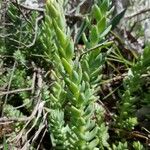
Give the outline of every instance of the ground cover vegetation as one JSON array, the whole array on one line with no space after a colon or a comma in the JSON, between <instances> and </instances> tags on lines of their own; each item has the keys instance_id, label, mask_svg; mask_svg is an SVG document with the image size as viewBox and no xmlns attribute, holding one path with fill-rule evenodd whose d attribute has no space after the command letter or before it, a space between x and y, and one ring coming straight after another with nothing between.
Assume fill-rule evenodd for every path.
<instances>
[{"instance_id":1,"label":"ground cover vegetation","mask_svg":"<svg viewBox=\"0 0 150 150\"><path fill-rule=\"evenodd\" d=\"M118 26L127 9L122 10L119 14L114 15L115 11L114 3L110 0L99 0L78 2L75 6L73 1L57 0L48 0L44 2L42 7L33 7L20 3L16 1L5 2L1 1L1 8L0 37L0 135L0 139L1 149L9 150L16 149L36 149L47 150L51 149L70 150L124 150L128 149L139 150L148 150L150 147L150 59L150 46L148 42L139 51L134 49L129 48L124 40L117 31Z\"/></svg>"}]
</instances>

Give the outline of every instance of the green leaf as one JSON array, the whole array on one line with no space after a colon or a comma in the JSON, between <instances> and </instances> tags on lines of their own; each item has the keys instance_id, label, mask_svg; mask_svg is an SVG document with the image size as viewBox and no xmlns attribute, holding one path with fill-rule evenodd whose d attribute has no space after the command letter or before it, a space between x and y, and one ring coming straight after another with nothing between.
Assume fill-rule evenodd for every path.
<instances>
[{"instance_id":1,"label":"green leaf","mask_svg":"<svg viewBox=\"0 0 150 150\"><path fill-rule=\"evenodd\" d=\"M65 58L62 58L62 63L66 72L70 75L72 74L72 66L69 64Z\"/></svg>"},{"instance_id":2,"label":"green leaf","mask_svg":"<svg viewBox=\"0 0 150 150\"><path fill-rule=\"evenodd\" d=\"M109 26L108 26L100 36L100 40L107 35L110 31L112 27L111 25Z\"/></svg>"},{"instance_id":3,"label":"green leaf","mask_svg":"<svg viewBox=\"0 0 150 150\"><path fill-rule=\"evenodd\" d=\"M93 72L92 73L90 76L90 78L95 77L93 76L98 76L99 73L100 75L100 67L98 68Z\"/></svg>"},{"instance_id":4,"label":"green leaf","mask_svg":"<svg viewBox=\"0 0 150 150\"><path fill-rule=\"evenodd\" d=\"M103 0L102 4L100 5L100 9L103 15L105 15L108 10L110 2L108 1L110 0Z\"/></svg>"},{"instance_id":5,"label":"green leaf","mask_svg":"<svg viewBox=\"0 0 150 150\"><path fill-rule=\"evenodd\" d=\"M56 18L60 15L59 14L58 10L57 10L52 2L53 1L47 0L46 11L47 9L47 11L50 15L51 16L54 18Z\"/></svg>"},{"instance_id":6,"label":"green leaf","mask_svg":"<svg viewBox=\"0 0 150 150\"><path fill-rule=\"evenodd\" d=\"M90 132L88 131L83 135L83 139L87 141L87 142L92 140L93 138L94 140L94 136L95 138L98 131L97 127L96 127L91 131Z\"/></svg>"},{"instance_id":7,"label":"green leaf","mask_svg":"<svg viewBox=\"0 0 150 150\"><path fill-rule=\"evenodd\" d=\"M60 56L65 58L66 57L66 53L65 53L63 48L61 47L58 48L59 54Z\"/></svg>"},{"instance_id":8,"label":"green leaf","mask_svg":"<svg viewBox=\"0 0 150 150\"><path fill-rule=\"evenodd\" d=\"M145 150L144 146L138 141L134 141L133 144L133 148L136 150Z\"/></svg>"},{"instance_id":9,"label":"green leaf","mask_svg":"<svg viewBox=\"0 0 150 150\"><path fill-rule=\"evenodd\" d=\"M53 20L53 23L55 30L58 41L60 45L61 46L63 47L61 48L66 48L66 34L59 28L57 23L56 20ZM59 46L59 45L58 44L58 46Z\"/></svg>"},{"instance_id":10,"label":"green leaf","mask_svg":"<svg viewBox=\"0 0 150 150\"><path fill-rule=\"evenodd\" d=\"M72 81L77 84L79 83L79 77L78 73L74 70L73 69L72 77Z\"/></svg>"},{"instance_id":11,"label":"green leaf","mask_svg":"<svg viewBox=\"0 0 150 150\"><path fill-rule=\"evenodd\" d=\"M70 110L73 116L77 118L81 116L81 111L75 107L73 105L72 107L71 105Z\"/></svg>"},{"instance_id":12,"label":"green leaf","mask_svg":"<svg viewBox=\"0 0 150 150\"><path fill-rule=\"evenodd\" d=\"M56 97L55 98L53 94L50 94L50 97L52 101L56 103L58 100Z\"/></svg>"},{"instance_id":13,"label":"green leaf","mask_svg":"<svg viewBox=\"0 0 150 150\"><path fill-rule=\"evenodd\" d=\"M74 55L74 44L72 39L68 39L67 43L67 47L65 49L66 53L66 57L70 60L72 60L72 59Z\"/></svg>"},{"instance_id":14,"label":"green leaf","mask_svg":"<svg viewBox=\"0 0 150 150\"><path fill-rule=\"evenodd\" d=\"M99 5L94 4L94 6L92 8L92 18L97 20L97 21L101 20L102 16L100 9L98 6Z\"/></svg>"},{"instance_id":15,"label":"green leaf","mask_svg":"<svg viewBox=\"0 0 150 150\"><path fill-rule=\"evenodd\" d=\"M99 33L98 35L98 30L96 26L94 25L91 30L90 37L90 39L91 43L95 43L94 44L98 42L98 37Z\"/></svg>"},{"instance_id":16,"label":"green leaf","mask_svg":"<svg viewBox=\"0 0 150 150\"><path fill-rule=\"evenodd\" d=\"M75 43L78 43L81 38L81 37L83 34L89 23L89 19L87 17L82 23L79 30L75 39Z\"/></svg>"},{"instance_id":17,"label":"green leaf","mask_svg":"<svg viewBox=\"0 0 150 150\"><path fill-rule=\"evenodd\" d=\"M95 126L95 120L87 120L85 129L86 131L89 130L93 129Z\"/></svg>"},{"instance_id":18,"label":"green leaf","mask_svg":"<svg viewBox=\"0 0 150 150\"><path fill-rule=\"evenodd\" d=\"M105 30L106 26L106 18L104 17L98 22L97 27L98 25L98 32L101 33Z\"/></svg>"},{"instance_id":19,"label":"green leaf","mask_svg":"<svg viewBox=\"0 0 150 150\"><path fill-rule=\"evenodd\" d=\"M83 76L82 72L82 68L80 64L79 65L77 70L79 77L79 83L80 83L82 79L82 74Z\"/></svg>"},{"instance_id":20,"label":"green leaf","mask_svg":"<svg viewBox=\"0 0 150 150\"><path fill-rule=\"evenodd\" d=\"M99 143L99 139L97 138L93 140L89 143L88 148L91 150L95 148L98 144Z\"/></svg>"},{"instance_id":21,"label":"green leaf","mask_svg":"<svg viewBox=\"0 0 150 150\"><path fill-rule=\"evenodd\" d=\"M88 72L84 72L83 75L83 79L86 81L90 81L90 78L88 74L86 73Z\"/></svg>"},{"instance_id":22,"label":"green leaf","mask_svg":"<svg viewBox=\"0 0 150 150\"><path fill-rule=\"evenodd\" d=\"M118 25L120 21L123 17L126 11L126 9L125 9L122 11L117 15L113 18L110 24L112 25L112 29L113 29Z\"/></svg>"},{"instance_id":23,"label":"green leaf","mask_svg":"<svg viewBox=\"0 0 150 150\"><path fill-rule=\"evenodd\" d=\"M83 33L82 38L84 45L88 46L87 47L88 49L89 43L89 42L87 38L85 33Z\"/></svg>"},{"instance_id":24,"label":"green leaf","mask_svg":"<svg viewBox=\"0 0 150 150\"><path fill-rule=\"evenodd\" d=\"M86 99L84 95L84 93L80 93L78 100L78 104L79 106L84 103Z\"/></svg>"},{"instance_id":25,"label":"green leaf","mask_svg":"<svg viewBox=\"0 0 150 150\"><path fill-rule=\"evenodd\" d=\"M65 79L65 80L70 90L74 95L77 100L79 96L79 90L78 86L74 83L68 78Z\"/></svg>"},{"instance_id":26,"label":"green leaf","mask_svg":"<svg viewBox=\"0 0 150 150\"><path fill-rule=\"evenodd\" d=\"M8 145L6 141L6 138L4 136L3 145L3 150L9 150Z\"/></svg>"}]
</instances>

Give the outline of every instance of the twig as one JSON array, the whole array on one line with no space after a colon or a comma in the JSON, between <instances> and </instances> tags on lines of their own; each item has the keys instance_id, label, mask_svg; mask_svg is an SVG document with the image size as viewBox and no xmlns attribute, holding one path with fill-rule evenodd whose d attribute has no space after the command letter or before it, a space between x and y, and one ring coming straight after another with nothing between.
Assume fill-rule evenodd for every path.
<instances>
[{"instance_id":1,"label":"twig","mask_svg":"<svg viewBox=\"0 0 150 150\"><path fill-rule=\"evenodd\" d=\"M19 4L20 6L21 7L25 9L35 11L44 12L45 10L46 9L36 7L32 7L21 4ZM17 3L15 2L11 2L15 4Z\"/></svg>"},{"instance_id":2,"label":"twig","mask_svg":"<svg viewBox=\"0 0 150 150\"><path fill-rule=\"evenodd\" d=\"M36 7L32 7L21 4L17 4L24 9L31 10L32 11L45 12L46 10L42 8ZM80 21L84 19L85 18L81 15L65 14L65 16L66 18L79 21L80 19ZM11 2L14 4L16 4L16 2Z\"/></svg>"},{"instance_id":3,"label":"twig","mask_svg":"<svg viewBox=\"0 0 150 150\"><path fill-rule=\"evenodd\" d=\"M18 142L20 138L22 138L23 135L26 130L25 130L27 126L31 123L32 119L35 118L35 117L39 110L40 104L41 106L40 100L41 99L39 99L33 111L32 110L32 114L28 117L24 118L15 118L14 120L12 119L14 122L17 121L15 122L20 121L27 121L27 122L23 127L19 134L15 137L13 137L15 138L11 140L11 142L14 141Z\"/></svg>"},{"instance_id":4,"label":"twig","mask_svg":"<svg viewBox=\"0 0 150 150\"><path fill-rule=\"evenodd\" d=\"M44 108L43 110L44 118L43 116L44 120L43 118L43 124L45 124L45 129L42 136L37 148L37 150L39 150L41 144L45 135L47 131L48 124L47 120L48 116L47 118L48 112L45 112Z\"/></svg>"},{"instance_id":5,"label":"twig","mask_svg":"<svg viewBox=\"0 0 150 150\"><path fill-rule=\"evenodd\" d=\"M111 117L112 117L112 113L109 111L108 107L106 107L104 103L100 100L98 100L98 103L104 108L107 113L108 116Z\"/></svg>"},{"instance_id":6,"label":"twig","mask_svg":"<svg viewBox=\"0 0 150 150\"><path fill-rule=\"evenodd\" d=\"M80 61L83 56L88 53L101 47L112 45L114 42L112 41L107 42L101 43L97 45L96 46L89 49L85 50L85 52L84 52L80 55L79 60Z\"/></svg>"},{"instance_id":7,"label":"twig","mask_svg":"<svg viewBox=\"0 0 150 150\"><path fill-rule=\"evenodd\" d=\"M25 88L23 89L18 89L10 91L0 93L0 96L5 95L14 94L19 92L23 92L32 90L32 88Z\"/></svg>"},{"instance_id":8,"label":"twig","mask_svg":"<svg viewBox=\"0 0 150 150\"><path fill-rule=\"evenodd\" d=\"M5 38L10 36L14 34L6 34L4 35L0 34L0 38Z\"/></svg>"},{"instance_id":9,"label":"twig","mask_svg":"<svg viewBox=\"0 0 150 150\"><path fill-rule=\"evenodd\" d=\"M32 24L28 18L26 16L20 7L19 2L18 4L18 0L15 0L17 7L23 16L26 21L30 24L34 31L34 28Z\"/></svg>"},{"instance_id":10,"label":"twig","mask_svg":"<svg viewBox=\"0 0 150 150\"><path fill-rule=\"evenodd\" d=\"M42 15L40 16L37 18L36 18L34 32L34 37L32 42L28 45L25 46L28 48L32 47L35 43L37 38L38 32L38 25L39 21L44 17Z\"/></svg>"},{"instance_id":11,"label":"twig","mask_svg":"<svg viewBox=\"0 0 150 150\"><path fill-rule=\"evenodd\" d=\"M115 33L116 32L111 31L110 32L115 38L119 43L119 44L123 45L124 43L124 41L119 37L120 36Z\"/></svg>"},{"instance_id":12,"label":"twig","mask_svg":"<svg viewBox=\"0 0 150 150\"><path fill-rule=\"evenodd\" d=\"M3 26L13 26L14 28L14 24L12 23L8 23L2 22L0 28L1 29L5 27Z\"/></svg>"},{"instance_id":13,"label":"twig","mask_svg":"<svg viewBox=\"0 0 150 150\"><path fill-rule=\"evenodd\" d=\"M142 14L147 12L150 11L150 8L148 8L146 9L140 10L140 11L132 15L125 17L125 19L130 19Z\"/></svg>"},{"instance_id":14,"label":"twig","mask_svg":"<svg viewBox=\"0 0 150 150\"><path fill-rule=\"evenodd\" d=\"M6 124L10 123L19 122L27 121L29 118L30 117L18 118L10 118L2 117L4 118L0 118L0 124Z\"/></svg>"},{"instance_id":15,"label":"twig","mask_svg":"<svg viewBox=\"0 0 150 150\"><path fill-rule=\"evenodd\" d=\"M102 81L101 85L114 84L115 82L123 80L123 77L124 79L127 75L127 73L122 73L124 74L118 75L110 79L103 81Z\"/></svg>"},{"instance_id":16,"label":"twig","mask_svg":"<svg viewBox=\"0 0 150 150\"><path fill-rule=\"evenodd\" d=\"M8 86L7 91L8 92L9 90L10 89L12 80L14 73L16 65L16 60L14 63L12 72L10 78ZM8 93L6 94L5 99L3 105L2 109L3 108L4 108L7 102L8 97ZM2 115L0 116L3 116L3 109L2 110Z\"/></svg>"},{"instance_id":17,"label":"twig","mask_svg":"<svg viewBox=\"0 0 150 150\"><path fill-rule=\"evenodd\" d=\"M35 43L37 38L38 30L38 22L44 17L42 15L36 18L35 25L35 27L33 27L32 23L30 21L25 15L21 8L19 7L23 7L30 10L33 10L33 8L27 7L23 5L19 4L17 0L15 0L15 5L16 3L17 7L23 16L26 21L30 24L34 31L34 37L32 43L28 44L30 45L25 45L23 42L23 46L27 47L28 48L32 47ZM41 10L39 11L44 11L44 8L43 10L39 9ZM24 47L19 47L22 48Z\"/></svg>"},{"instance_id":18,"label":"twig","mask_svg":"<svg viewBox=\"0 0 150 150\"><path fill-rule=\"evenodd\" d=\"M42 136L38 145L37 150L39 150L41 144L45 135L47 131L47 129L45 129Z\"/></svg>"},{"instance_id":19,"label":"twig","mask_svg":"<svg viewBox=\"0 0 150 150\"><path fill-rule=\"evenodd\" d=\"M69 14L65 14L65 17L70 20L72 20L76 22L79 21L81 21L86 18L82 15L75 15Z\"/></svg>"},{"instance_id":20,"label":"twig","mask_svg":"<svg viewBox=\"0 0 150 150\"><path fill-rule=\"evenodd\" d=\"M45 127L46 129L45 121L47 117L47 113L48 114L47 112L42 118L44 120L40 123L39 128L36 132L34 136L31 140L31 143L34 143L36 139L37 139L39 135L42 131Z\"/></svg>"},{"instance_id":21,"label":"twig","mask_svg":"<svg viewBox=\"0 0 150 150\"><path fill-rule=\"evenodd\" d=\"M23 103L23 104L16 107L13 108L15 109L19 109L24 107L31 102L29 101L25 103Z\"/></svg>"},{"instance_id":22,"label":"twig","mask_svg":"<svg viewBox=\"0 0 150 150\"><path fill-rule=\"evenodd\" d=\"M8 36L9 40L10 40L19 44L20 46L20 44L25 47L27 46L23 43L19 41L9 37ZM18 48L19 48L19 47L18 46Z\"/></svg>"},{"instance_id":23,"label":"twig","mask_svg":"<svg viewBox=\"0 0 150 150\"><path fill-rule=\"evenodd\" d=\"M14 56L10 55L0 55L0 59L7 58L14 58Z\"/></svg>"},{"instance_id":24,"label":"twig","mask_svg":"<svg viewBox=\"0 0 150 150\"><path fill-rule=\"evenodd\" d=\"M16 89L17 90L8 91L0 93L0 96L5 95L9 96L7 95L11 94L14 94L20 92L31 91L32 89L32 94L34 92L34 88L36 76L36 72L35 74L34 72L32 80L32 84L30 88ZM9 86L8 90L10 88Z\"/></svg>"},{"instance_id":25,"label":"twig","mask_svg":"<svg viewBox=\"0 0 150 150\"><path fill-rule=\"evenodd\" d=\"M138 20L135 22L134 23L131 27L130 31L129 32L131 33L136 25L140 22L144 21L150 18L150 17L145 17L145 18Z\"/></svg>"},{"instance_id":26,"label":"twig","mask_svg":"<svg viewBox=\"0 0 150 150\"><path fill-rule=\"evenodd\" d=\"M27 121L27 122L24 126L23 128L17 136L13 139L10 141L14 141L18 142L23 136L24 135L26 136L35 126L39 120L40 117L41 119L43 109L44 107L45 102L43 101L41 101L42 96L41 92L42 88L42 83L43 85L42 81L44 80L42 80L41 71L39 67L38 69L32 61L33 68L34 66L35 71L37 71L37 76L36 74L37 80L37 88L35 93L34 91L35 95L34 98L34 102L37 102L32 104L35 105L34 110L33 110L31 115L26 119ZM34 122L28 131L26 133L26 129L34 118L36 118Z\"/></svg>"}]
</instances>

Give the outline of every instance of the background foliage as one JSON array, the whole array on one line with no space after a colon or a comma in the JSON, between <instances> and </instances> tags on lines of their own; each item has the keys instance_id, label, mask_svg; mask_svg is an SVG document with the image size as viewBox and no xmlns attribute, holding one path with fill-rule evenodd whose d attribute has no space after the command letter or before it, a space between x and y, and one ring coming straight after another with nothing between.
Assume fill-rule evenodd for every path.
<instances>
[{"instance_id":1,"label":"background foliage","mask_svg":"<svg viewBox=\"0 0 150 150\"><path fill-rule=\"evenodd\" d=\"M144 29L142 20L138 24L135 18L140 15L144 18L144 13L129 15L134 9L135 5L131 1L132 9L128 6L127 12L124 4L121 10L118 14L115 1L104 0L88 1L47 0L46 2L40 1L11 1L5 2L1 1L0 44L0 141L2 149L85 149L94 150L99 149L118 150L133 149L138 150L149 149L150 144L150 140L149 136L150 132L150 91L149 87L150 83L150 48L148 40L144 40L146 27ZM141 30L137 32L136 28Z\"/></svg>"}]
</instances>

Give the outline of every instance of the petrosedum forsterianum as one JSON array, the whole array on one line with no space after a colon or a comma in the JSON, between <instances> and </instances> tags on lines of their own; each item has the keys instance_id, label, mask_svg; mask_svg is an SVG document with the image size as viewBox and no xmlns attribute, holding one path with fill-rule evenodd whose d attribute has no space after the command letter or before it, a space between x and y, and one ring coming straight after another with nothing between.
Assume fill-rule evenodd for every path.
<instances>
[{"instance_id":1,"label":"petrosedum forsterianum","mask_svg":"<svg viewBox=\"0 0 150 150\"><path fill-rule=\"evenodd\" d=\"M141 110L145 108L148 108L150 103L149 92L148 88L149 82L149 78L148 74L150 71L150 58L149 60L150 52L150 46L148 45L147 45L143 53L139 58L136 64L129 70L127 78L125 78L124 83L124 88L125 88L124 92L122 96L122 101L120 102L119 109L119 114L117 117L117 125L121 128L127 129L128 130L132 130L138 124L136 116L135 114L138 113L137 108L136 109L138 101L138 106ZM141 111L141 114L140 111L137 117L139 117L140 120L140 115L143 115ZM145 113L144 111L145 116L145 118L148 113L150 111L146 111ZM142 116L143 121L144 120L144 116Z\"/></svg>"},{"instance_id":2,"label":"petrosedum forsterianum","mask_svg":"<svg viewBox=\"0 0 150 150\"><path fill-rule=\"evenodd\" d=\"M100 52L100 47L95 48L95 49L82 57L81 60L75 56L74 47L74 43L71 37L67 26L63 9L63 1L47 0L46 8L45 21L43 24L43 32L41 38L46 54L50 60L52 64L53 68L51 71L51 77L54 82L52 86L52 91L49 100L47 101L47 105L49 108L50 113L49 118L49 128L51 135L52 144L54 148L59 149L91 149L102 149L109 146L107 142L108 137L107 128L104 122L104 110L102 106L97 103L98 98L95 92L98 86L97 84L100 80L100 76L98 76L102 67L103 61L103 56ZM91 24L92 30L90 34L90 39L89 44L85 45L89 48L96 46L100 41L104 40L105 35L107 34L110 29L110 27L107 28L106 17L109 1L105 0L103 1L99 1L94 5L93 9L98 10L94 16L101 20L94 25ZM84 40L88 40L84 34ZM96 75L99 79L97 81ZM88 23L92 23L92 19L91 21ZM108 45L101 44L106 46ZM93 65L96 63L96 66ZM101 6L105 6L105 8Z\"/></svg>"}]
</instances>

